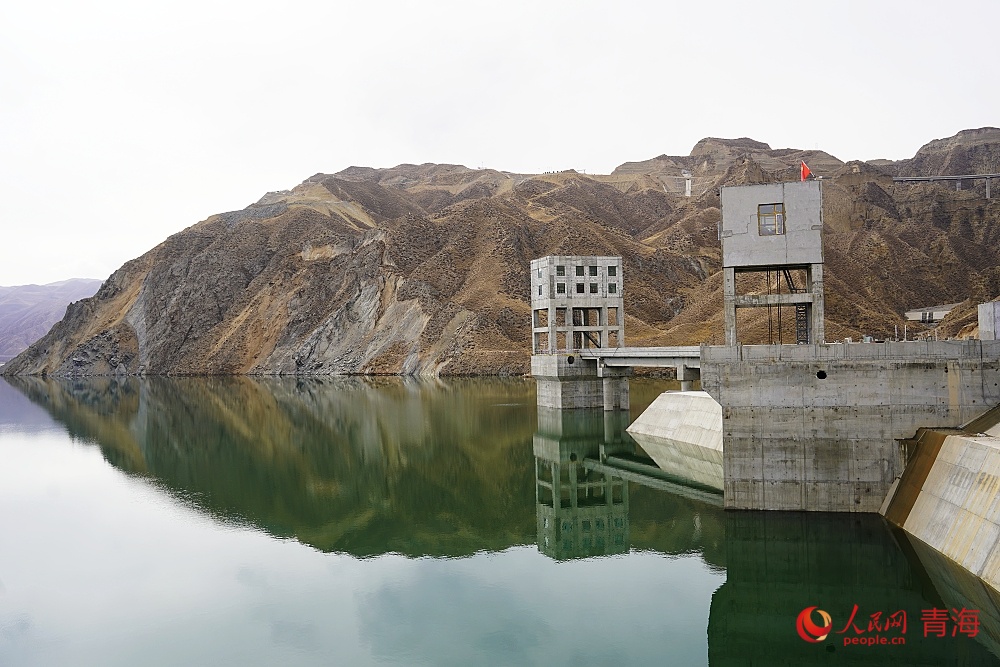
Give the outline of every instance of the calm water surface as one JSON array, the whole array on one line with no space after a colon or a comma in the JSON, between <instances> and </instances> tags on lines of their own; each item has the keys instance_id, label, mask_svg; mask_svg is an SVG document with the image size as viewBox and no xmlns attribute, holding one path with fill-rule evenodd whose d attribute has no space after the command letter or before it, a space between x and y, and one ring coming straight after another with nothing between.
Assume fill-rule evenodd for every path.
<instances>
[{"instance_id":1,"label":"calm water surface","mask_svg":"<svg viewBox=\"0 0 1000 667\"><path fill-rule=\"evenodd\" d=\"M544 452L569 445L590 427L540 430L531 380L410 381L197 379L66 382L22 378L0 385L0 665L612 665L997 664L994 613L983 609L980 636L922 637L922 609L972 606L974 583L918 551L876 517L722 512L717 499L607 478ZM839 633L816 645L796 635L795 618L812 604L828 611L840 630L856 604L862 626L873 612L908 611L905 646L844 647ZM632 381L633 417L663 389L655 382ZM577 503L547 497L553 475L579 482ZM622 435L599 429L596 436L614 440Z\"/></svg>"}]
</instances>

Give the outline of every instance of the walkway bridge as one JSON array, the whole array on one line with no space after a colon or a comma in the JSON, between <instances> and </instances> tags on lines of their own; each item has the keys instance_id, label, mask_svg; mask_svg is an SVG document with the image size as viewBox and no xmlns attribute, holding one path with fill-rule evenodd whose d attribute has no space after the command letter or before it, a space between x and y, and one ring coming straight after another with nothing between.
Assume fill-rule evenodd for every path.
<instances>
[{"instance_id":1,"label":"walkway bridge","mask_svg":"<svg viewBox=\"0 0 1000 667\"><path fill-rule=\"evenodd\" d=\"M955 181L957 190L961 190L963 181L976 180L984 180L986 185L986 199L991 199L991 190L990 183L991 179L1000 179L1000 173L989 173L985 174L973 174L938 176L921 176L893 177L893 181L902 183L919 182Z\"/></svg>"},{"instance_id":2,"label":"walkway bridge","mask_svg":"<svg viewBox=\"0 0 1000 667\"><path fill-rule=\"evenodd\" d=\"M700 368L700 346L673 346L669 347L627 347L605 348L588 348L576 351L580 359L597 359L600 365L619 367L674 367L685 366L689 368Z\"/></svg>"},{"instance_id":3,"label":"walkway bridge","mask_svg":"<svg viewBox=\"0 0 1000 667\"><path fill-rule=\"evenodd\" d=\"M650 367L655 368L676 368L677 379L681 382L682 391L692 390L692 381L700 378L701 358L701 348L697 346L669 346L667 347L626 347L604 348L587 348L576 351L581 360L596 360L599 374L603 376L603 369L612 368Z\"/></svg>"}]
</instances>

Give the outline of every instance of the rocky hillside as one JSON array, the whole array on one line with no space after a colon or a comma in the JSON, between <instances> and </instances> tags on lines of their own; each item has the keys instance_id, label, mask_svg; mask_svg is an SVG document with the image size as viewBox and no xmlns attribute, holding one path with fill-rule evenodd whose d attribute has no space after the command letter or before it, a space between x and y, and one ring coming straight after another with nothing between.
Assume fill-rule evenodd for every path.
<instances>
[{"instance_id":1,"label":"rocky hillside","mask_svg":"<svg viewBox=\"0 0 1000 667\"><path fill-rule=\"evenodd\" d=\"M547 254L621 255L625 266L626 343L630 345L695 344L722 340L718 187L725 185L797 179L800 159L823 178L828 339L891 332L908 308L970 299L975 288L987 293L1000 282L1000 201L986 200L980 184L957 191L952 183L893 184L892 173L949 174L1000 170L1000 130L986 128L927 143L911 161L846 164L823 152L773 148L752 139L704 139L686 156L666 156L625 164L606 176L572 172L526 175L448 165L402 165L389 169L352 167L337 174L317 174L290 191L272 192L244 210L216 215L177 234L114 273L93 298L74 304L52 331L3 370L23 374L410 374L523 373L529 369L528 263ZM741 338L761 343L768 334L766 308L740 312ZM685 197L682 171L691 173L693 197ZM784 318L785 340L793 340L791 317Z\"/></svg>"},{"instance_id":2,"label":"rocky hillside","mask_svg":"<svg viewBox=\"0 0 1000 667\"><path fill-rule=\"evenodd\" d=\"M71 302L92 296L101 285L101 280L83 279L71 279L44 285L0 286L0 363L8 361L44 335L57 322L62 318Z\"/></svg>"}]
</instances>

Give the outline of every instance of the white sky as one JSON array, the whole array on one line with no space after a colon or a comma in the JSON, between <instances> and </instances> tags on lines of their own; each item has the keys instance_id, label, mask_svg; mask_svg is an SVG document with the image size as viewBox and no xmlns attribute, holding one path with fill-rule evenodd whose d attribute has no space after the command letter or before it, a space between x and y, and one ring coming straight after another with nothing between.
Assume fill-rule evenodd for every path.
<instances>
[{"instance_id":1,"label":"white sky","mask_svg":"<svg viewBox=\"0 0 1000 667\"><path fill-rule=\"evenodd\" d=\"M776 147L820 148L842 159L910 158L923 143L969 128L1000 124L996 44L1000 2L856 2L564 1L497 2L290 0L280 3L175 0L158 4L103 0L9 1L0 14L0 285L43 283L74 277L103 277L172 234L215 213L242 208L269 191L291 188L316 172L332 173L352 165L387 167L406 162L444 162L525 172L572 168L606 174L620 163L665 154L686 155L701 137L751 137Z\"/></svg>"}]
</instances>

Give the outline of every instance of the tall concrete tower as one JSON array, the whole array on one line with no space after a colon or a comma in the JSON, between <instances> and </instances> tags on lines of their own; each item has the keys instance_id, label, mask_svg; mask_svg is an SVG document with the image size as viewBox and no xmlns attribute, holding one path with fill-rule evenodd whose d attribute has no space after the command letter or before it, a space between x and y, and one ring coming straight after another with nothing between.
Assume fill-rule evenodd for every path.
<instances>
[{"instance_id":1,"label":"tall concrete tower","mask_svg":"<svg viewBox=\"0 0 1000 667\"><path fill-rule=\"evenodd\" d=\"M794 308L796 343L824 343L824 313L821 184L817 180L744 186L724 187L721 192L722 214L721 236L724 278L724 306L726 345L738 343L737 308L756 307ZM767 272L768 276L768 294L737 294L737 279L740 274Z\"/></svg>"}]
</instances>

